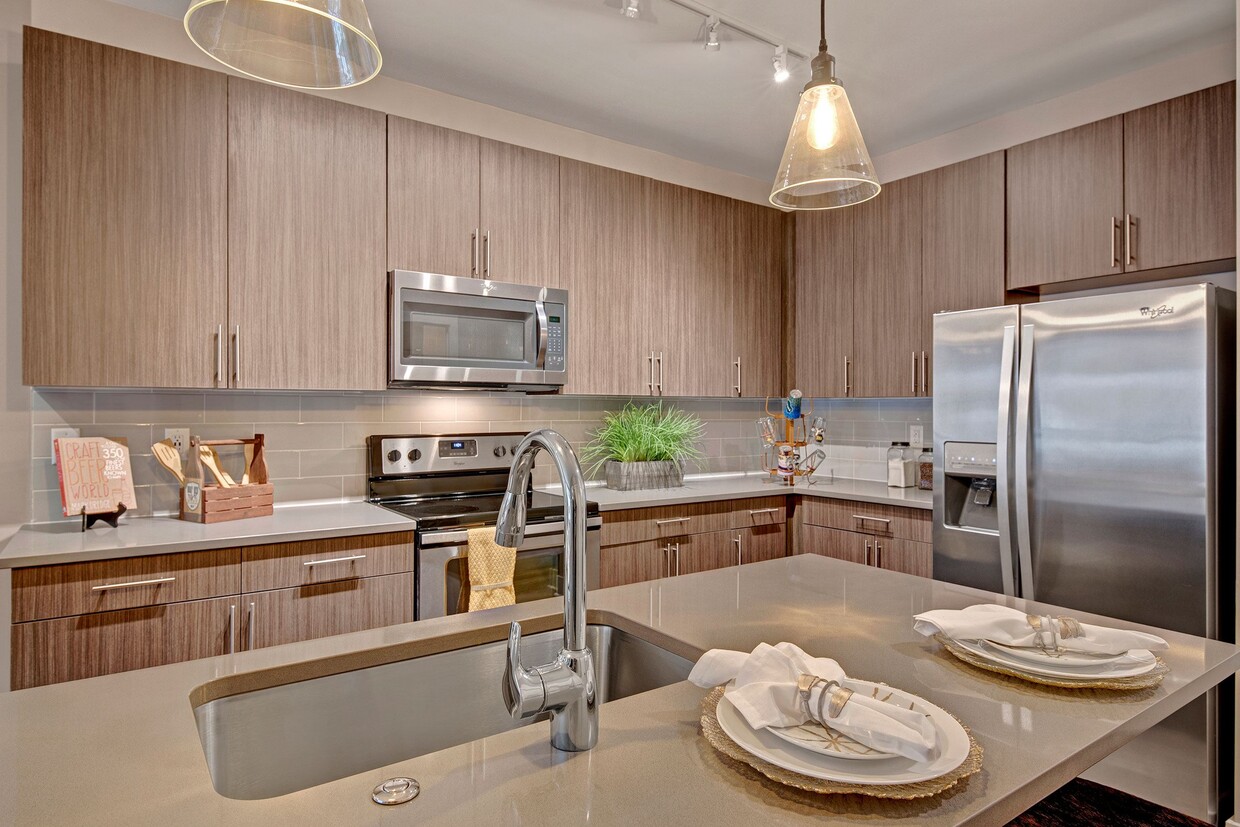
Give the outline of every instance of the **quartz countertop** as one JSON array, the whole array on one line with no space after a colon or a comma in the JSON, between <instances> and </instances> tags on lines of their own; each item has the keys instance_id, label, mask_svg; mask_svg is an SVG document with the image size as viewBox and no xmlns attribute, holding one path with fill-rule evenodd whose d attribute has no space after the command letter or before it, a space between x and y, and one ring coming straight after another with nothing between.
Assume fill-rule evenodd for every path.
<instances>
[{"instance_id":1,"label":"quartz countertop","mask_svg":"<svg viewBox=\"0 0 1240 827\"><path fill-rule=\"evenodd\" d=\"M214 792L196 730L191 698L281 683L398 660L443 647L444 635L460 646L505 639L508 620L523 619L529 632L559 621L561 601L550 600L0 695L0 765L6 767L0 806L9 824L241 825L380 824L454 825L567 824L623 825L665 823L690 825L841 824L995 825L1005 823L1115 749L1232 674L1240 664L1240 648L1167 631L1169 674L1159 688L1135 693L1077 693L1021 683L966 666L911 630L913 613L997 600L1036 614L1062 614L1061 609L812 555L800 556L598 591L588 596L593 621L613 623L692 658L711 646L747 650L761 642L793 641L816 655L833 656L855 677L889 683L929 699L968 724L984 750L983 770L944 795L916 801L887 802L861 797L807 797L755 778L720 757L700 734L698 720L705 691L683 682L602 706L598 746L590 752L564 755L549 747L549 725L538 723L268 800L232 800ZM423 792L410 803L388 809L370 803L374 785L399 774L418 778ZM409 687L409 714L417 714L417 686Z\"/></svg>"},{"instance_id":2,"label":"quartz countertop","mask_svg":"<svg viewBox=\"0 0 1240 827\"><path fill-rule=\"evenodd\" d=\"M791 487L775 483L770 474L753 474L687 476L684 487L633 491L615 491L599 485L588 485L587 499L598 503L601 511L606 511L694 502L718 501L748 497L795 495L848 500L932 510L932 492L913 488L889 488L885 483L865 480L815 478L815 484L809 486L802 481ZM544 489L558 494L559 486Z\"/></svg>"},{"instance_id":3,"label":"quartz countertop","mask_svg":"<svg viewBox=\"0 0 1240 827\"><path fill-rule=\"evenodd\" d=\"M414 522L399 514L364 502L279 506L271 516L207 524L185 521L172 517L151 517L122 520L118 528L96 526L83 533L78 522L36 524L24 527L11 537L0 552L0 568L5 568L141 556L147 555L413 530Z\"/></svg>"}]
</instances>

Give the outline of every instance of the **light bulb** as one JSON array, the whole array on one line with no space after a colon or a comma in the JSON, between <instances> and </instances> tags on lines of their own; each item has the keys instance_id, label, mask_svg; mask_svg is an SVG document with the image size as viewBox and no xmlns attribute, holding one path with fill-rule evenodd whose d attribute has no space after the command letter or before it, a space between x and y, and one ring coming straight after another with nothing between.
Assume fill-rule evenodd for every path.
<instances>
[{"instance_id":1,"label":"light bulb","mask_svg":"<svg viewBox=\"0 0 1240 827\"><path fill-rule=\"evenodd\" d=\"M622 7L622 15L630 19L635 19L639 17L640 13L640 9L639 0L625 0Z\"/></svg>"},{"instance_id":2,"label":"light bulb","mask_svg":"<svg viewBox=\"0 0 1240 827\"><path fill-rule=\"evenodd\" d=\"M807 133L808 141L813 148L820 151L831 148L837 141L839 137L839 120L830 85L817 88L817 97L809 116L809 121Z\"/></svg>"},{"instance_id":3,"label":"light bulb","mask_svg":"<svg viewBox=\"0 0 1240 827\"><path fill-rule=\"evenodd\" d=\"M774 78L775 82L780 83L785 82L790 77L790 73L787 67L787 49L783 46L777 46L775 52L775 54L772 60L774 68Z\"/></svg>"}]
</instances>

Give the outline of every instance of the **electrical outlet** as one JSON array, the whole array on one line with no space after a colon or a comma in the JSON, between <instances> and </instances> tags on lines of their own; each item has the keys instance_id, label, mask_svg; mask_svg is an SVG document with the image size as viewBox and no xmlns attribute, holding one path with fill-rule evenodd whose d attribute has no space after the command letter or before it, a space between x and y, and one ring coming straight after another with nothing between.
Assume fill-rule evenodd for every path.
<instances>
[{"instance_id":1,"label":"electrical outlet","mask_svg":"<svg viewBox=\"0 0 1240 827\"><path fill-rule=\"evenodd\" d=\"M53 428L50 432L50 437L51 461L56 465L56 458L55 441L59 438L76 438L80 436L80 430L76 428Z\"/></svg>"},{"instance_id":2,"label":"electrical outlet","mask_svg":"<svg viewBox=\"0 0 1240 827\"><path fill-rule=\"evenodd\" d=\"M909 441L911 446L918 447L924 446L924 426L920 425L909 425Z\"/></svg>"},{"instance_id":3,"label":"electrical outlet","mask_svg":"<svg viewBox=\"0 0 1240 827\"><path fill-rule=\"evenodd\" d=\"M190 437L190 429L186 428L166 428L164 438L171 441L173 445L184 460Z\"/></svg>"}]
</instances>

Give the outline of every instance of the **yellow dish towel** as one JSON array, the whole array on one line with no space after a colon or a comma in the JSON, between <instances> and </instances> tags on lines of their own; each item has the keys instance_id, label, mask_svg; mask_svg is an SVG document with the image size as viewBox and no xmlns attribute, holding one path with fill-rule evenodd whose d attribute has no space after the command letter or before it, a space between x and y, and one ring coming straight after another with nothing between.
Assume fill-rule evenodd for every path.
<instances>
[{"instance_id":1,"label":"yellow dish towel","mask_svg":"<svg viewBox=\"0 0 1240 827\"><path fill-rule=\"evenodd\" d=\"M513 582L516 558L516 549L502 546L495 542L495 527L481 527L468 529L468 567L470 583L470 594L468 608L469 612L516 604Z\"/></svg>"}]
</instances>

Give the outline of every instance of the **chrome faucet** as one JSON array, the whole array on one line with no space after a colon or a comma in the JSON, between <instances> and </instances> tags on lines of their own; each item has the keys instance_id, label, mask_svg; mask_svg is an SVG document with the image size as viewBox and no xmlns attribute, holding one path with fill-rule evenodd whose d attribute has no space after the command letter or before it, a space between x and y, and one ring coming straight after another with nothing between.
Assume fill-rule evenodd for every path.
<instances>
[{"instance_id":1,"label":"chrome faucet","mask_svg":"<svg viewBox=\"0 0 1240 827\"><path fill-rule=\"evenodd\" d=\"M578 461L567 441L554 430L544 429L529 433L517 447L496 527L496 543L513 548L523 543L526 521L526 498L533 464L539 449L545 450L555 463L563 490L564 512L564 643L554 662L530 669L522 665L520 649L521 629L519 622L511 622L503 689L507 709L517 721L550 711L552 747L566 751L584 751L595 747L598 735L598 704L593 657L585 643L586 623L586 501L584 481Z\"/></svg>"}]
</instances>

